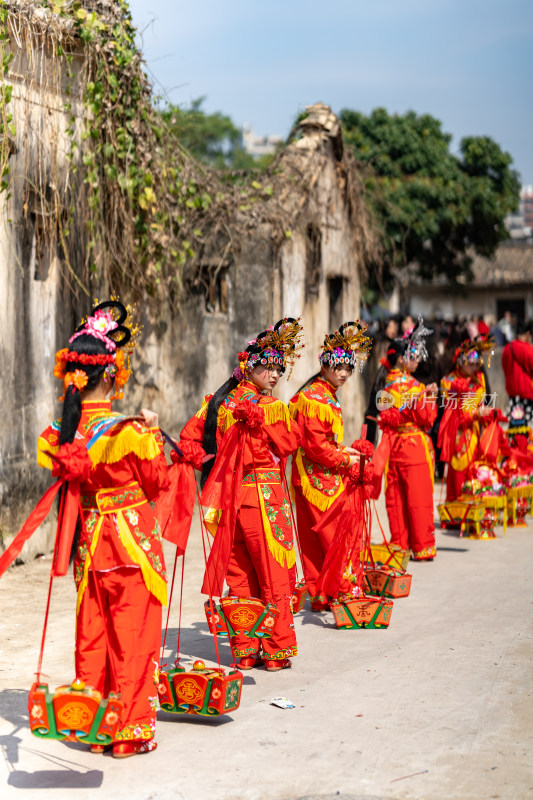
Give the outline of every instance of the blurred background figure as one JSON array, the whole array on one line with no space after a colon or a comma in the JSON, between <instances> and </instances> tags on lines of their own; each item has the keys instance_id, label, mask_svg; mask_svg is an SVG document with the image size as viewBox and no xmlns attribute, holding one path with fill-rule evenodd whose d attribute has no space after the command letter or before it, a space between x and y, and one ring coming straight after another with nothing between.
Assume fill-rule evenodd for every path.
<instances>
[{"instance_id":1,"label":"blurred background figure","mask_svg":"<svg viewBox=\"0 0 533 800\"><path fill-rule=\"evenodd\" d=\"M505 340L502 344L513 341L515 337L515 320L510 310L504 312L503 317L498 321L497 325L501 332L505 338ZM498 340L496 343L499 344Z\"/></svg>"},{"instance_id":2,"label":"blurred background figure","mask_svg":"<svg viewBox=\"0 0 533 800\"><path fill-rule=\"evenodd\" d=\"M508 435L512 443L525 448L532 435L530 427L533 411L533 349L531 327L530 323L523 321L518 321L516 328L516 338L504 346L502 354L502 365L505 377L505 385L509 400L509 424Z\"/></svg>"}]
</instances>

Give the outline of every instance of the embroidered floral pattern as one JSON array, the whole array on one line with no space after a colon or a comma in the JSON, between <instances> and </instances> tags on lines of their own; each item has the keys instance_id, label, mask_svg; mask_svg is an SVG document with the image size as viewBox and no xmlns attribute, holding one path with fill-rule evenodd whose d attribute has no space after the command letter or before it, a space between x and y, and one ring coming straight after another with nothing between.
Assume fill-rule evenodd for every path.
<instances>
[{"instance_id":1,"label":"embroidered floral pattern","mask_svg":"<svg viewBox=\"0 0 533 800\"><path fill-rule=\"evenodd\" d=\"M269 504L269 500L273 492L271 488L267 485L260 484L261 491L264 499L265 510L271 525L272 533L277 542L282 545L285 550L292 550L294 546L290 510L290 506L285 498L280 507L276 508Z\"/></svg>"},{"instance_id":2,"label":"embroidered floral pattern","mask_svg":"<svg viewBox=\"0 0 533 800\"><path fill-rule=\"evenodd\" d=\"M133 509L127 509L125 512L126 516L130 522L134 526L138 525L139 519L137 512Z\"/></svg>"},{"instance_id":3,"label":"embroidered floral pattern","mask_svg":"<svg viewBox=\"0 0 533 800\"><path fill-rule=\"evenodd\" d=\"M97 522L98 514L96 511L92 511L86 519L84 524L85 530L89 533L93 532Z\"/></svg>"},{"instance_id":4,"label":"embroidered floral pattern","mask_svg":"<svg viewBox=\"0 0 533 800\"><path fill-rule=\"evenodd\" d=\"M292 647L280 650L275 653L265 653L265 657L269 660L279 660L291 657L297 655L297 646L292 646Z\"/></svg>"},{"instance_id":5,"label":"embroidered floral pattern","mask_svg":"<svg viewBox=\"0 0 533 800\"><path fill-rule=\"evenodd\" d=\"M234 646L233 651L235 656L242 657L255 657L259 656L260 651L255 647L250 647L242 649L235 647Z\"/></svg>"},{"instance_id":6,"label":"embroidered floral pattern","mask_svg":"<svg viewBox=\"0 0 533 800\"><path fill-rule=\"evenodd\" d=\"M311 461L303 453L302 460L303 466L311 484L314 488L326 495L331 496L335 495L339 489L341 479L337 472L321 465L319 466L320 474L315 474L315 468L317 465ZM322 479L325 479L329 485L327 489Z\"/></svg>"},{"instance_id":7,"label":"embroidered floral pattern","mask_svg":"<svg viewBox=\"0 0 533 800\"><path fill-rule=\"evenodd\" d=\"M141 723L128 725L121 729L116 735L116 741L143 740L149 740L153 738L155 734L155 716L150 723Z\"/></svg>"},{"instance_id":8,"label":"embroidered floral pattern","mask_svg":"<svg viewBox=\"0 0 533 800\"><path fill-rule=\"evenodd\" d=\"M430 546L432 547L422 549L421 551L416 552L412 553L415 560L421 560L433 558L436 556L436 546Z\"/></svg>"},{"instance_id":9,"label":"embroidered floral pattern","mask_svg":"<svg viewBox=\"0 0 533 800\"><path fill-rule=\"evenodd\" d=\"M148 555L151 561L153 568L159 573L166 579L166 573L163 569L163 567L160 556L154 553L150 552Z\"/></svg>"}]
</instances>

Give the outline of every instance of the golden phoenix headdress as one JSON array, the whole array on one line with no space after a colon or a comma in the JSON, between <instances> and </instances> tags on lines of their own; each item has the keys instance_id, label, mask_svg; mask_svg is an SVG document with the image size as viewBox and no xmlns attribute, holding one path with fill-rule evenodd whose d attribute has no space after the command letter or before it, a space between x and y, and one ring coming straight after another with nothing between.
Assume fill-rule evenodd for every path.
<instances>
[{"instance_id":1,"label":"golden phoenix headdress","mask_svg":"<svg viewBox=\"0 0 533 800\"><path fill-rule=\"evenodd\" d=\"M368 326L357 320L344 323L338 330L330 334L326 335L319 359L322 364L334 367L343 363L353 367L358 359L361 370L364 362L368 359L372 345L372 339L364 334Z\"/></svg>"},{"instance_id":2,"label":"golden phoenix headdress","mask_svg":"<svg viewBox=\"0 0 533 800\"><path fill-rule=\"evenodd\" d=\"M279 321L268 329L262 332L254 339L249 341L246 350L238 354L239 362L239 370L242 376L246 370L250 370L259 363L265 366L278 366L283 373L288 365L291 373L296 360L300 357L300 352L305 346L302 342L302 335L303 327L298 319L288 317Z\"/></svg>"}]
</instances>

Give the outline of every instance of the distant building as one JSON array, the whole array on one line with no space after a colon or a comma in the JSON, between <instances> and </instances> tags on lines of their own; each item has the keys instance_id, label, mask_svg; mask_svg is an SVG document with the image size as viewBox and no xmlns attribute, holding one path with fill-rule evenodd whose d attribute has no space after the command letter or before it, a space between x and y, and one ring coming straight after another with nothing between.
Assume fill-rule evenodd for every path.
<instances>
[{"instance_id":1,"label":"distant building","mask_svg":"<svg viewBox=\"0 0 533 800\"><path fill-rule=\"evenodd\" d=\"M283 141L282 137L276 135L258 136L253 132L252 127L248 125L244 125L242 129L242 146L244 150L255 158L267 155L273 155L278 147Z\"/></svg>"},{"instance_id":2,"label":"distant building","mask_svg":"<svg viewBox=\"0 0 533 800\"><path fill-rule=\"evenodd\" d=\"M522 189L520 199L520 204L522 211L524 222L524 227L529 230L530 237L533 229L533 186L523 186Z\"/></svg>"},{"instance_id":3,"label":"distant building","mask_svg":"<svg viewBox=\"0 0 533 800\"><path fill-rule=\"evenodd\" d=\"M531 239L533 235L533 186L522 186L520 194L519 207L517 212L508 215L505 220L507 228L512 239Z\"/></svg>"},{"instance_id":4,"label":"distant building","mask_svg":"<svg viewBox=\"0 0 533 800\"><path fill-rule=\"evenodd\" d=\"M533 242L513 240L500 243L493 258L488 259L477 255L473 255L472 280L468 281L463 276L456 291L452 294L444 276L434 279L430 282L423 281L409 269L404 274L401 290L402 306L414 316L421 314L427 318L452 318L457 315L468 317L475 314L494 320L500 319L508 309L520 319L533 319Z\"/></svg>"}]
</instances>

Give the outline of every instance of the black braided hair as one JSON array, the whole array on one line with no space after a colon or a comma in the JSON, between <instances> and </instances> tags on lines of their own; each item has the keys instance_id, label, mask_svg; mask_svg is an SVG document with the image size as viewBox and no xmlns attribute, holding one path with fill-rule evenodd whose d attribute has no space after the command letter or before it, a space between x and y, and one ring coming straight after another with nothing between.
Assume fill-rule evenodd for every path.
<instances>
[{"instance_id":1,"label":"black braided hair","mask_svg":"<svg viewBox=\"0 0 533 800\"><path fill-rule=\"evenodd\" d=\"M400 357L404 355L407 349L408 343L406 339L396 338L390 343L386 352L386 358L391 368L395 368Z\"/></svg>"}]
</instances>

